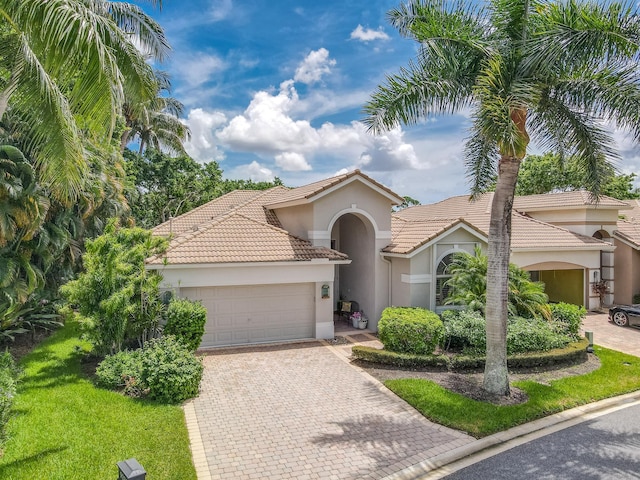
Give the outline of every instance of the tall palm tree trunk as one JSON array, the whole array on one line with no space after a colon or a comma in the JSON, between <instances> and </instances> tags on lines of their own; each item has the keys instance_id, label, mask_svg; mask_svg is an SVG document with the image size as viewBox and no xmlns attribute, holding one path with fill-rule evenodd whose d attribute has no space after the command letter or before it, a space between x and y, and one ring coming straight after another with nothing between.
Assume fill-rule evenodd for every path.
<instances>
[{"instance_id":1,"label":"tall palm tree trunk","mask_svg":"<svg viewBox=\"0 0 640 480\"><path fill-rule=\"evenodd\" d=\"M520 108L515 108L510 115L519 133L519 142L502 151L498 167L498 177L492 203L488 243L487 298L485 315L486 319L486 361L483 388L490 393L501 395L509 395L509 383L507 365L506 339L508 314L508 292L512 210L519 169L522 160L526 154L529 138L526 128L527 110Z\"/></svg>"},{"instance_id":2,"label":"tall palm tree trunk","mask_svg":"<svg viewBox=\"0 0 640 480\"><path fill-rule=\"evenodd\" d=\"M511 214L515 189L520 162L517 157L504 157L500 158L498 178L492 204L488 248L487 292L486 311L486 336L487 346L485 371L483 388L489 392L501 395L509 395L509 386L507 366L506 338L508 310L508 277L510 254L511 226Z\"/></svg>"}]
</instances>

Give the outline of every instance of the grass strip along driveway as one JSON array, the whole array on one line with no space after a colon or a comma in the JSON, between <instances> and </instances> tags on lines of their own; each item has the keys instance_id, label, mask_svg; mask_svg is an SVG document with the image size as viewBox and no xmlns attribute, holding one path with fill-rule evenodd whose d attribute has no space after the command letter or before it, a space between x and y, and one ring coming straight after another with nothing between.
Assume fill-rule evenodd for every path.
<instances>
[{"instance_id":1,"label":"grass strip along driveway","mask_svg":"<svg viewBox=\"0 0 640 480\"><path fill-rule=\"evenodd\" d=\"M9 424L9 438L0 461L0 478L14 480L25 479L93 479L100 480L118 477L116 462L134 457L141 463L148 473L148 479L187 480L196 478L191 458L187 431L182 410L178 407L133 399L97 387L81 372L81 359L88 344L79 340L78 324L70 321L19 362L25 373L18 387L13 417Z\"/></svg>"},{"instance_id":2,"label":"grass strip along driveway","mask_svg":"<svg viewBox=\"0 0 640 480\"><path fill-rule=\"evenodd\" d=\"M587 374L553 381L546 385L531 381L513 382L514 386L524 391L528 396L528 402L516 405L500 406L489 403L477 401L449 391L429 380L407 378L386 381L385 385L428 418L436 423L464 431L479 438L555 413L578 406L640 389L640 358L596 346L595 351L601 362L600 368Z\"/></svg>"}]
</instances>

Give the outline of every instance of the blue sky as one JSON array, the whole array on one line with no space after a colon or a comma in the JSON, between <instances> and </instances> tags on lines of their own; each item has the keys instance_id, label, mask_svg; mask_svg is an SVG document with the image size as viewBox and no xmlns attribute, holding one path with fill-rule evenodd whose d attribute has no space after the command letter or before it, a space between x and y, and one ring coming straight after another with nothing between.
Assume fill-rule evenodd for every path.
<instances>
[{"instance_id":1,"label":"blue sky","mask_svg":"<svg viewBox=\"0 0 640 480\"><path fill-rule=\"evenodd\" d=\"M314 1L264 0L165 0L162 11L152 10L138 1L163 27L173 48L169 61L159 67L171 75L174 96L185 104L185 121L192 130L192 138L186 147L191 156L201 162L216 160L228 178L270 180L277 176L288 186L297 186L357 168L399 193L428 203L468 192L462 156L462 146L470 123L466 113L429 119L416 126L399 128L377 137L368 133L362 122L361 107L387 74L395 73L416 55L416 44L399 36L386 20L386 12L400 3L396 0L318 0ZM628 172L640 170L640 155L628 139L616 133L625 160L621 170Z\"/></svg>"}]
</instances>

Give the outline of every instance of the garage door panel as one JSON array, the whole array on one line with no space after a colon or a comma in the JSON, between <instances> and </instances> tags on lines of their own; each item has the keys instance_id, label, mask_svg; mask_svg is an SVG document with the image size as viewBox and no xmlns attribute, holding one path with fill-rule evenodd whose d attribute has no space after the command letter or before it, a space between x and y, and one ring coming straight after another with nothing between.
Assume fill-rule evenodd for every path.
<instances>
[{"instance_id":1,"label":"garage door panel","mask_svg":"<svg viewBox=\"0 0 640 480\"><path fill-rule=\"evenodd\" d=\"M202 346L214 346L270 342L282 340L313 338L315 330L314 283L290 284L196 288L181 288L181 296L194 300L200 300L208 312Z\"/></svg>"}]
</instances>

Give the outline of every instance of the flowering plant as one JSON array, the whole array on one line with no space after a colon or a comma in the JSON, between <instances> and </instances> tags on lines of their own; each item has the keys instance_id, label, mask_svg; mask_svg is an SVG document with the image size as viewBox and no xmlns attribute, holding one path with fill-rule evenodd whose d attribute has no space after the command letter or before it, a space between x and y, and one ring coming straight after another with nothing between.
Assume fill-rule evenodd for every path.
<instances>
[{"instance_id":1,"label":"flowering plant","mask_svg":"<svg viewBox=\"0 0 640 480\"><path fill-rule=\"evenodd\" d=\"M356 311L351 314L351 320L360 320L362 315L360 311Z\"/></svg>"}]
</instances>

